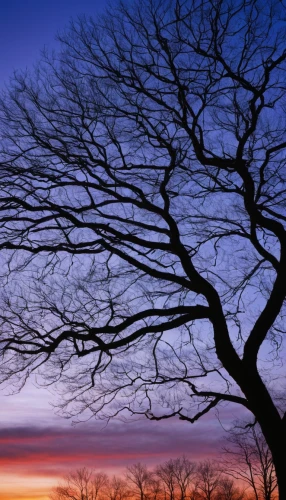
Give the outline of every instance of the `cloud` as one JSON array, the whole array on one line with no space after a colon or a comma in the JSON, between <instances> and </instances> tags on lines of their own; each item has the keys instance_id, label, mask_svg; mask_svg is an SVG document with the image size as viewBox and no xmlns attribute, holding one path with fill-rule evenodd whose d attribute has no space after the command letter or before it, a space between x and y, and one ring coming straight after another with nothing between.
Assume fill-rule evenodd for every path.
<instances>
[{"instance_id":1,"label":"cloud","mask_svg":"<svg viewBox=\"0 0 286 500\"><path fill-rule=\"evenodd\" d=\"M85 422L72 427L71 422L53 415L46 395L29 386L22 393L11 398L2 398L3 406L0 431L0 477L1 485L0 492L1 500L47 500L51 487L57 484L58 480L69 471L85 466L97 470L103 470L110 474L122 473L126 466L140 461L151 467L166 460L185 454L192 460L199 460L207 457L215 458L219 451L223 429L213 413L207 414L194 425L174 419L157 422L152 421L131 419L126 423L113 420L106 427L104 422L96 421ZM230 405L222 409L221 420L229 423L238 417L238 409Z\"/></svg>"},{"instance_id":2,"label":"cloud","mask_svg":"<svg viewBox=\"0 0 286 500\"><path fill-rule=\"evenodd\" d=\"M8 473L20 468L23 474L61 475L65 470L83 466L107 470L115 471L137 461L141 461L151 465L165 460L172 457L184 454L195 460L208 456L215 455L218 451L218 444L221 431L216 422L212 421L199 424L195 426L175 420L160 422L150 422L145 420L129 423L113 422L104 428L98 423L87 423L72 427L63 426L41 427L36 427L34 423L30 426L8 427L0 429L0 467Z\"/></svg>"}]
</instances>

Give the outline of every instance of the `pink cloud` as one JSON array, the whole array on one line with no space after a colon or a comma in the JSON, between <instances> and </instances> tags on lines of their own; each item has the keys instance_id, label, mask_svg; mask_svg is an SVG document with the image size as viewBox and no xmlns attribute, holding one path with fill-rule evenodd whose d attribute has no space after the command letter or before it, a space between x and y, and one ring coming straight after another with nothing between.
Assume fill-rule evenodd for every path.
<instances>
[{"instance_id":1,"label":"pink cloud","mask_svg":"<svg viewBox=\"0 0 286 500\"><path fill-rule=\"evenodd\" d=\"M127 465L140 461L150 467L169 459L185 454L192 460L200 460L207 457L214 458L219 453L221 438L224 431L214 413L208 414L194 425L174 419L157 422L132 419L127 423L112 421L106 427L104 422L91 421L72 427L71 422L59 418L53 415L46 398L43 394L37 397L38 392L32 387L15 397L3 399L2 425L0 427L0 474L1 485L0 492L1 499L18 500L47 499L51 486L57 484L58 479L70 471L84 466L97 470L103 470L111 474L122 473ZM222 409L221 420L226 424L238 417L238 409L229 405ZM29 496L21 489L23 483L28 484ZM15 480L19 482L19 487L15 484ZM34 489L36 482L38 487Z\"/></svg>"},{"instance_id":2,"label":"pink cloud","mask_svg":"<svg viewBox=\"0 0 286 500\"><path fill-rule=\"evenodd\" d=\"M81 424L75 427L59 426L47 427L25 426L5 428L0 431L0 466L7 472L20 468L24 474L61 475L63 470L79 467L84 465L98 469L111 470L121 469L133 462L138 461L144 462L151 466L168 458L185 454L192 459L196 460L209 456L214 456L218 453L220 436L222 431L216 421L202 422L195 426L175 420L160 422L152 422L142 420L129 423L113 422L103 429L96 423Z\"/></svg>"}]
</instances>

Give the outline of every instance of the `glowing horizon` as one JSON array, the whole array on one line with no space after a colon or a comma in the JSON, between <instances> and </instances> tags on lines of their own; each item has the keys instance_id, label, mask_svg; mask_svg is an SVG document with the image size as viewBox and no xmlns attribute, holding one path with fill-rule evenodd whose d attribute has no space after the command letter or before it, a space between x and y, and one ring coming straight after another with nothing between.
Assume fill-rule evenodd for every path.
<instances>
[{"instance_id":1,"label":"glowing horizon","mask_svg":"<svg viewBox=\"0 0 286 500\"><path fill-rule=\"evenodd\" d=\"M29 383L22 393L11 397L1 396L0 400L4 409L2 413L2 425L0 429L0 477L1 481L0 494L1 500L47 500L49 492L65 474L71 471L83 467L105 472L110 475L123 473L126 466L140 461L150 468L171 458L175 458L184 454L191 460L197 461L206 458L215 458L220 450L223 430L214 414L207 415L199 422L194 425L174 419L157 422L151 422L146 419L131 419L127 424L116 420L112 421L106 426L105 422L93 420L72 426L71 421L56 416L52 410L47 392L36 389ZM227 420L235 418L234 408L229 406L223 410L222 417L226 416Z\"/></svg>"}]
</instances>

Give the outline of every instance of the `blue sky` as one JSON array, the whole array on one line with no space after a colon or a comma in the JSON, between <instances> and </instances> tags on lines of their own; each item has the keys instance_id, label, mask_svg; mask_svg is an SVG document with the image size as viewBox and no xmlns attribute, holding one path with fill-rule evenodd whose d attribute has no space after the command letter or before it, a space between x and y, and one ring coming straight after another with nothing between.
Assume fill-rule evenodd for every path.
<instances>
[{"instance_id":1,"label":"blue sky","mask_svg":"<svg viewBox=\"0 0 286 500\"><path fill-rule=\"evenodd\" d=\"M10 75L19 68L24 69L33 65L39 56L41 49L45 46L52 48L56 45L56 34L68 25L70 19L82 14L95 15L101 12L108 3L102 0L9 0L1 0L0 5L0 45L1 49L0 66L0 85L8 81Z\"/></svg>"}]
</instances>

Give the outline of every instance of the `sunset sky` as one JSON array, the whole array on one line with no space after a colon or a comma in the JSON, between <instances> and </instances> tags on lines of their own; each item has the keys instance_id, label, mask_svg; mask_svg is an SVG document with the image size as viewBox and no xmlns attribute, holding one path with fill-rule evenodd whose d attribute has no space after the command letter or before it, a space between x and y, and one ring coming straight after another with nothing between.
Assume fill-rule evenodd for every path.
<instances>
[{"instance_id":1,"label":"sunset sky","mask_svg":"<svg viewBox=\"0 0 286 500\"><path fill-rule=\"evenodd\" d=\"M35 389L30 383L20 394L13 396L1 396L0 437L0 500L46 500L50 489L67 472L84 466L112 474L120 474L126 466L140 461L150 466L184 454L194 461L207 457L214 458L220 450L223 429L214 414L210 414L194 425L173 419L168 421L152 422L142 419L131 419L129 423L114 421L107 425L100 421L90 421L73 426L71 421L56 416L50 403L55 400L47 391ZM221 412L222 424L229 422L237 417L234 408L228 407Z\"/></svg>"},{"instance_id":2,"label":"sunset sky","mask_svg":"<svg viewBox=\"0 0 286 500\"><path fill-rule=\"evenodd\" d=\"M191 459L196 460L207 456L214 457L219 451L223 430L214 413L207 416L194 426L175 420L156 422L132 419L128 424L113 420L106 428L104 422L90 421L73 426L71 421L63 419L56 415L51 403L55 399L48 391L35 389L31 382L19 395L7 397L1 392L0 433L0 500L47 500L50 489L63 474L76 468L85 466L112 473L120 473L126 465L141 461L151 466L173 457L185 454ZM104 1L88 0L2 0L0 7L0 44L1 48L0 69L0 80L2 89L14 70L32 66L44 46L51 47L55 46L54 38L56 33L67 25L70 19L82 13L95 14L104 8ZM229 407L223 411L230 413L227 419L222 418L222 422L229 422L237 416L236 409Z\"/></svg>"}]
</instances>

